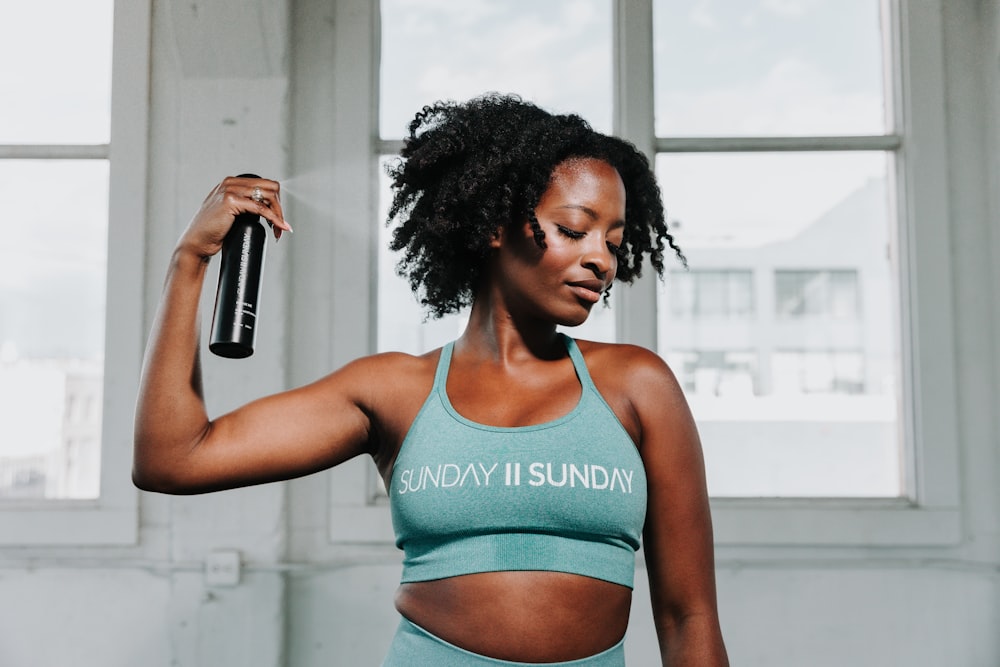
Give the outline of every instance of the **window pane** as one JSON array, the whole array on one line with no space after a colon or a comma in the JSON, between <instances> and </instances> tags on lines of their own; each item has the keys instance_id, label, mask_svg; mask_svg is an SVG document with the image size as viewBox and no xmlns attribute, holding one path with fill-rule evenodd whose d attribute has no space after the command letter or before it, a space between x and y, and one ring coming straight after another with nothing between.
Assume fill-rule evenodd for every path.
<instances>
[{"instance_id":1,"label":"window pane","mask_svg":"<svg viewBox=\"0 0 1000 667\"><path fill-rule=\"evenodd\" d=\"M767 0L751 3L735 0L654 0L655 122L657 136L706 136L880 134L886 132L880 16L881 0Z\"/></svg>"},{"instance_id":2,"label":"window pane","mask_svg":"<svg viewBox=\"0 0 1000 667\"><path fill-rule=\"evenodd\" d=\"M3 93L3 102L0 106L0 144L65 143L108 143L110 134L110 103L113 0L33 0L19 3L3 13L4 35L0 42L0 89Z\"/></svg>"},{"instance_id":3,"label":"window pane","mask_svg":"<svg viewBox=\"0 0 1000 667\"><path fill-rule=\"evenodd\" d=\"M670 275L669 289L671 290L671 313L675 317L721 318L743 318L752 317L754 309L753 298L752 272L747 270L705 270L695 269L688 271L672 271Z\"/></svg>"},{"instance_id":4,"label":"window pane","mask_svg":"<svg viewBox=\"0 0 1000 667\"><path fill-rule=\"evenodd\" d=\"M382 138L401 138L413 114L424 105L440 99L464 100L489 91L516 93L552 111L579 113L601 131L610 131L612 124L612 0L477 0L473 2L428 2L424 0L382 0L381 5L381 65L380 124Z\"/></svg>"},{"instance_id":5,"label":"window pane","mask_svg":"<svg viewBox=\"0 0 1000 667\"><path fill-rule=\"evenodd\" d=\"M690 272L672 271L659 295L660 350L684 386L701 431L708 464L710 492L716 496L899 496L901 492L898 405L898 290L891 258L886 183L887 156L881 153L669 154L657 157L657 171L678 242L690 261Z\"/></svg>"},{"instance_id":6,"label":"window pane","mask_svg":"<svg viewBox=\"0 0 1000 667\"><path fill-rule=\"evenodd\" d=\"M489 91L517 93L549 110L581 114L598 130L610 131L612 123L612 4L610 0L556 0L548 2L521 0L482 0L458 3L426 2L422 0L383 0L381 4L380 135L387 139L402 137L414 113L423 106L440 99L464 100ZM467 312L427 322L406 281L394 274L398 256L387 252L390 232L383 227L380 233L378 305L378 349L423 352L458 336L464 328ZM615 340L614 309L597 305L584 325L568 331L571 335L598 340ZM389 201L388 181L383 176L380 200L380 221L384 221ZM614 288L610 303L616 301Z\"/></svg>"},{"instance_id":7,"label":"window pane","mask_svg":"<svg viewBox=\"0 0 1000 667\"><path fill-rule=\"evenodd\" d=\"M8 204L7 216L18 223L5 226L5 240L0 246L0 481L0 497L90 498L98 495L102 405L107 227L108 162L102 160L88 161L0 161L0 200Z\"/></svg>"},{"instance_id":8,"label":"window pane","mask_svg":"<svg viewBox=\"0 0 1000 667\"><path fill-rule=\"evenodd\" d=\"M816 317L831 319L852 319L859 315L859 300L857 270L785 270L779 269L775 271L776 313L777 318Z\"/></svg>"}]
</instances>

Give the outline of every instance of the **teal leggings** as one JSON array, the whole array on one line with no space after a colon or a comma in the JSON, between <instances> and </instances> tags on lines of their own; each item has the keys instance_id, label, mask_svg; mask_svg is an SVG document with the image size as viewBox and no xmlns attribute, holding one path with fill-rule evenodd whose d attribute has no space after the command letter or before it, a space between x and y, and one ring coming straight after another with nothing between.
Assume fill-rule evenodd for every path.
<instances>
[{"instance_id":1,"label":"teal leggings","mask_svg":"<svg viewBox=\"0 0 1000 667\"><path fill-rule=\"evenodd\" d=\"M464 650L432 634L403 617L400 623L382 667L414 667L419 666L448 667L495 667L499 666L518 667L543 664L547 667L625 667L624 652L624 639L614 646L598 654L581 659L554 663L533 663L513 662L492 658Z\"/></svg>"}]
</instances>

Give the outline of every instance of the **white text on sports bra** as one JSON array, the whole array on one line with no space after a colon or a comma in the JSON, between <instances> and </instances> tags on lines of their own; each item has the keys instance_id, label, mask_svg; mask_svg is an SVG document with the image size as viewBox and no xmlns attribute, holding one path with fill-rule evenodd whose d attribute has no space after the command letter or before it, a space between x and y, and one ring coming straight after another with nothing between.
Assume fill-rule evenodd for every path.
<instances>
[{"instance_id":1,"label":"white text on sports bra","mask_svg":"<svg viewBox=\"0 0 1000 667\"><path fill-rule=\"evenodd\" d=\"M524 466L519 462L508 462L503 464L503 471L494 484L510 487L524 486L537 487L545 486L589 489L599 491L616 491L631 495L634 471L616 467L608 468L595 464L586 464L533 462ZM495 463L488 467L481 462L464 464L448 463L401 470L397 494L413 493L430 489L461 488L465 486L490 486L492 476L501 464Z\"/></svg>"}]
</instances>

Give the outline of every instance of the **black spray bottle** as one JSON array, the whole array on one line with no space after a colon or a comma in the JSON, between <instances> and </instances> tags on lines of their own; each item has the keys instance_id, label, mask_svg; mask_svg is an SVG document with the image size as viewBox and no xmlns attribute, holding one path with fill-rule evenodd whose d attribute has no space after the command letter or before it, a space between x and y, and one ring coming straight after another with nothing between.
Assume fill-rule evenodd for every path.
<instances>
[{"instance_id":1,"label":"black spray bottle","mask_svg":"<svg viewBox=\"0 0 1000 667\"><path fill-rule=\"evenodd\" d=\"M209 348L212 353L222 357L238 359L253 355L256 338L256 324L259 313L259 298L266 245L267 230L259 215L251 213L242 213L236 216L233 224L223 241L218 285ZM240 177L260 178L253 174L241 174Z\"/></svg>"}]
</instances>

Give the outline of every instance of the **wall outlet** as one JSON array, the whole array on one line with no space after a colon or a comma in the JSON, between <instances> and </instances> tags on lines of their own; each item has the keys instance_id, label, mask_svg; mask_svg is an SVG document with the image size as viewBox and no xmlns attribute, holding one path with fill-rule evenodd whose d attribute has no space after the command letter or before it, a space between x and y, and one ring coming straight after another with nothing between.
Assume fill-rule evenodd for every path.
<instances>
[{"instance_id":1,"label":"wall outlet","mask_svg":"<svg viewBox=\"0 0 1000 667\"><path fill-rule=\"evenodd\" d=\"M241 573L241 555L239 550L219 550L209 553L205 562L205 582L207 586L222 587L229 587L236 586L240 583Z\"/></svg>"}]
</instances>

